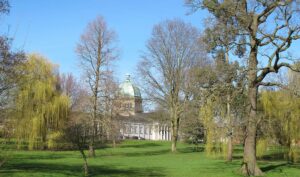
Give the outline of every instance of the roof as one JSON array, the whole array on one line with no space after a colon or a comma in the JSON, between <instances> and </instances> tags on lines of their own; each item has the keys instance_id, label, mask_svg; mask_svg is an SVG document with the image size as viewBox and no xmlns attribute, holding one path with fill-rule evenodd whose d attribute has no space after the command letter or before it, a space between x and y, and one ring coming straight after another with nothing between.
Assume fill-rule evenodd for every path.
<instances>
[{"instance_id":1,"label":"roof","mask_svg":"<svg viewBox=\"0 0 300 177\"><path fill-rule=\"evenodd\" d=\"M121 85L120 83L119 90L120 88L120 93L122 96L135 97L142 98L141 96L140 89L132 83L130 76L131 75L126 75L126 79Z\"/></svg>"},{"instance_id":2,"label":"roof","mask_svg":"<svg viewBox=\"0 0 300 177\"><path fill-rule=\"evenodd\" d=\"M119 115L115 118L120 122L129 123L153 123L168 124L168 121L164 120L161 120L161 117L155 112L150 112L148 113L137 113L134 115L125 116Z\"/></svg>"},{"instance_id":3,"label":"roof","mask_svg":"<svg viewBox=\"0 0 300 177\"><path fill-rule=\"evenodd\" d=\"M151 113L136 113L138 114L128 116L124 116L118 115L117 118L119 122L128 123L158 123L159 121L153 118L153 114Z\"/></svg>"}]
</instances>

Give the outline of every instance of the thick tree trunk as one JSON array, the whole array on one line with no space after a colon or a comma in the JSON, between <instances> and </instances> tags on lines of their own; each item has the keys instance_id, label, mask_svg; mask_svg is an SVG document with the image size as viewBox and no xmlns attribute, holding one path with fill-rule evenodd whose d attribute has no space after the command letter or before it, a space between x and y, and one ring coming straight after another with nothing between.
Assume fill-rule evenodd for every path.
<instances>
[{"instance_id":1,"label":"thick tree trunk","mask_svg":"<svg viewBox=\"0 0 300 177\"><path fill-rule=\"evenodd\" d=\"M249 61L248 72L248 81L249 85L248 92L248 100L250 104L250 111L247 122L246 129L246 133L244 151L244 156L243 160L242 173L249 176L259 176L264 175L260 169L257 164L256 159L256 144L257 118L257 95L258 89L257 72L258 72L257 68L258 62L257 58L258 48L258 43L256 37L258 26L258 16L253 16L253 20L251 26L250 25L251 31L251 35L250 42L251 46L250 53L248 61Z\"/></svg>"},{"instance_id":2,"label":"thick tree trunk","mask_svg":"<svg viewBox=\"0 0 300 177\"><path fill-rule=\"evenodd\" d=\"M244 157L243 161L242 172L244 175L253 176L259 176L263 175L262 171L260 169L257 164L256 159L256 140L257 120L256 114L257 108L257 104L256 106L257 100L257 87L255 86L249 88L249 95L248 95L250 102L251 107L250 108L250 116L249 114L246 130L246 136L244 150Z\"/></svg>"}]
</instances>

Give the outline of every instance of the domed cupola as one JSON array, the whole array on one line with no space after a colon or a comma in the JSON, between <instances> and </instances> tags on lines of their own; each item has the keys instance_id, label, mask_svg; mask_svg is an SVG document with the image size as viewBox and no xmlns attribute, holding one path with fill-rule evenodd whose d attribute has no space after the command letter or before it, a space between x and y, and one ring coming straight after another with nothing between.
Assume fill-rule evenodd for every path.
<instances>
[{"instance_id":1,"label":"domed cupola","mask_svg":"<svg viewBox=\"0 0 300 177\"><path fill-rule=\"evenodd\" d=\"M142 99L140 91L140 89L132 83L129 73L128 75L127 73L125 81L121 84L120 83L119 90L118 109L119 114L124 116L128 116L133 115L136 113L141 113L143 112L142 103Z\"/></svg>"},{"instance_id":2,"label":"domed cupola","mask_svg":"<svg viewBox=\"0 0 300 177\"><path fill-rule=\"evenodd\" d=\"M121 84L120 83L119 89L120 87L120 95L126 97L132 97L141 98L139 99L143 98L141 96L140 89L132 83L131 78L129 74L127 74L126 77L125 81Z\"/></svg>"}]
</instances>

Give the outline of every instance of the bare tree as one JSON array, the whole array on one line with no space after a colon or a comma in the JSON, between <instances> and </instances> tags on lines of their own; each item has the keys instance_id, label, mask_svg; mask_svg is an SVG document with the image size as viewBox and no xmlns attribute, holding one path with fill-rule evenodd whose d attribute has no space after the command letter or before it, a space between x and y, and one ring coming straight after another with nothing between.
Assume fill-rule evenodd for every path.
<instances>
[{"instance_id":1,"label":"bare tree","mask_svg":"<svg viewBox=\"0 0 300 177\"><path fill-rule=\"evenodd\" d=\"M98 133L98 128L100 117L100 109L99 98L100 88L99 90L101 80L103 76L103 72L107 66L109 66L114 59L116 59L116 49L114 46L116 38L115 32L108 28L106 23L103 17L97 17L93 22L89 23L85 32L81 37L81 39L78 45L76 51L80 59L81 67L85 74L86 81L87 81L90 87L90 91L93 99L92 103L93 107L91 115L93 126L92 130L93 138L90 144L89 149L89 156L95 156L94 145L95 141L95 137Z\"/></svg>"},{"instance_id":2,"label":"bare tree","mask_svg":"<svg viewBox=\"0 0 300 177\"><path fill-rule=\"evenodd\" d=\"M18 67L24 62L26 57L22 51L13 51L11 45L12 39L5 35L0 34L0 39L0 126L2 130L0 135L3 140L3 144L6 143L6 138L10 138L13 132L13 128L11 126L9 122L10 121L9 116L9 110L14 106L13 104L12 89L16 87L18 80L20 77L22 72ZM8 14L10 10L10 4L8 0L0 0L0 17L5 14ZM8 153L7 148L9 146L0 147L0 167L7 161L10 153Z\"/></svg>"},{"instance_id":3,"label":"bare tree","mask_svg":"<svg viewBox=\"0 0 300 177\"><path fill-rule=\"evenodd\" d=\"M288 50L294 41L300 38L299 5L298 1L287 0L283 1L279 0L260 0L254 1L240 0L213 1L205 0L188 0L187 4L191 6L194 11L202 7L207 9L214 17L219 19L220 16L226 17L226 19L232 18L234 23L230 26L237 31L235 40L231 44L235 45L240 44L239 39L245 36L245 40L242 45L246 45L247 61L248 99L250 104L249 109L249 115L246 127L246 134L244 150L244 157L242 171L245 175L250 175L258 176L263 174L256 162L256 139L257 125L260 121L257 112L258 86L271 86L278 85L277 83L267 82L265 80L266 76L272 73L277 73L283 66L295 71L300 71L290 60L294 59L288 55ZM224 33L219 36L225 36L228 35Z\"/></svg>"},{"instance_id":4,"label":"bare tree","mask_svg":"<svg viewBox=\"0 0 300 177\"><path fill-rule=\"evenodd\" d=\"M103 80L103 87L101 87L102 91L102 98L103 108L103 127L106 133L106 138L110 140L112 140L113 146L114 148L116 145L116 141L119 135L119 124L116 119L117 117L117 113L116 102L119 89L118 85L112 73L112 72L107 71L106 77Z\"/></svg>"},{"instance_id":5,"label":"bare tree","mask_svg":"<svg viewBox=\"0 0 300 177\"><path fill-rule=\"evenodd\" d=\"M80 87L73 87L72 90L76 90L76 92L72 92L72 103L71 107L69 111L69 116L68 123L65 127L64 132L64 139L68 142L72 144L80 153L84 162L83 167L85 176L88 176L88 164L86 155L84 151L88 146L89 142L91 142L93 135L90 134L89 131L92 126L90 122L89 121L89 113L90 112L86 111L90 109L90 102L88 93L82 88ZM71 82L66 82L69 83Z\"/></svg>"},{"instance_id":6,"label":"bare tree","mask_svg":"<svg viewBox=\"0 0 300 177\"><path fill-rule=\"evenodd\" d=\"M80 153L84 162L83 168L84 170L84 175L87 176L88 176L89 172L88 168L88 164L86 155L84 151L87 143L88 136L88 128L90 127L85 125L86 121L84 121L80 120L80 116L79 118L77 114L77 120L70 121L70 122L65 130L65 134L64 135L67 142L71 142L77 148Z\"/></svg>"},{"instance_id":7,"label":"bare tree","mask_svg":"<svg viewBox=\"0 0 300 177\"><path fill-rule=\"evenodd\" d=\"M185 81L188 79L188 75L189 69L197 64L197 62L201 57L200 46L198 42L199 36L198 30L189 24L187 24L180 20L168 20L154 26L151 38L149 40L146 45L147 49L146 53L142 56L142 60L139 65L139 71L147 89L145 89L146 93L153 101L167 110L170 118L169 120L172 128L172 152L176 151L176 144L178 137L180 119L185 108L186 103L189 99L189 94L186 90L187 86Z\"/></svg>"},{"instance_id":8,"label":"bare tree","mask_svg":"<svg viewBox=\"0 0 300 177\"><path fill-rule=\"evenodd\" d=\"M89 115L91 108L91 98L87 90L84 86L79 84L78 80L70 73L68 74L62 74L57 77L59 83L57 86L62 93L69 97L70 101L70 106L68 110L68 121L64 127L64 132L63 140L68 143L72 144L71 148L74 148L79 151L84 162L83 167L85 176L89 175L87 157L84 151L88 148L88 146L91 141L93 136L90 132L92 125L89 119Z\"/></svg>"}]
</instances>

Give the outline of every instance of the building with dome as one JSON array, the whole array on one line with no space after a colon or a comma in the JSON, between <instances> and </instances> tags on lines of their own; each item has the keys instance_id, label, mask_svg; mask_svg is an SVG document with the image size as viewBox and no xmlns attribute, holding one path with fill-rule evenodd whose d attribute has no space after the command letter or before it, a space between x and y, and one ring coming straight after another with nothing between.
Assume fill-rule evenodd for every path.
<instances>
[{"instance_id":1,"label":"building with dome","mask_svg":"<svg viewBox=\"0 0 300 177\"><path fill-rule=\"evenodd\" d=\"M160 121L159 114L151 113L143 113L143 102L140 90L132 81L130 75L126 75L125 81L119 85L119 93L118 98L116 102L117 112L117 119L119 124L120 130L120 137L123 139L137 139L158 140L171 140L171 130L169 125L165 122Z\"/></svg>"},{"instance_id":2,"label":"building with dome","mask_svg":"<svg viewBox=\"0 0 300 177\"><path fill-rule=\"evenodd\" d=\"M118 111L117 111L119 115L126 116L134 115L137 113L142 113L143 111L142 103L142 99L140 91L140 89L132 83L130 76L131 75L126 75L126 79L125 80L119 87L119 96L117 102Z\"/></svg>"}]
</instances>

